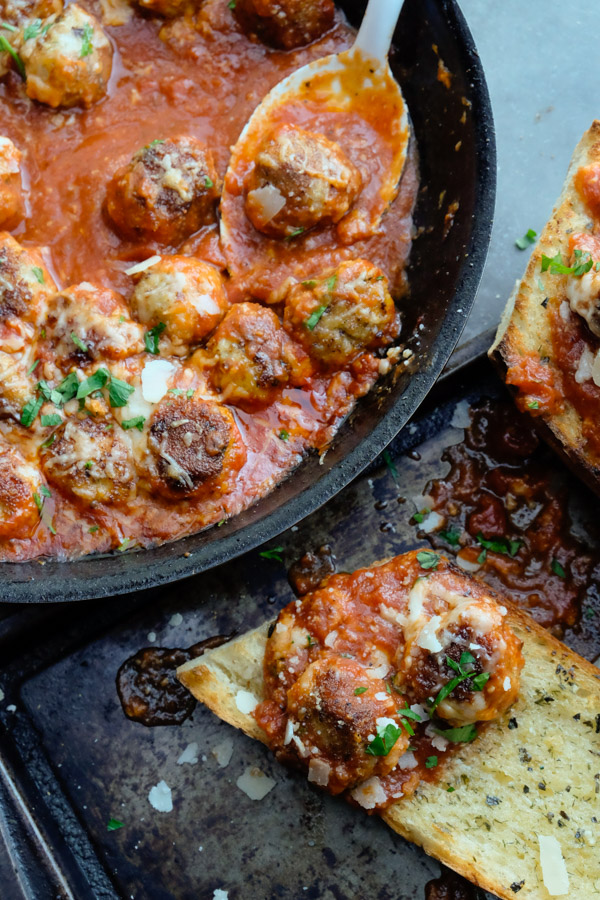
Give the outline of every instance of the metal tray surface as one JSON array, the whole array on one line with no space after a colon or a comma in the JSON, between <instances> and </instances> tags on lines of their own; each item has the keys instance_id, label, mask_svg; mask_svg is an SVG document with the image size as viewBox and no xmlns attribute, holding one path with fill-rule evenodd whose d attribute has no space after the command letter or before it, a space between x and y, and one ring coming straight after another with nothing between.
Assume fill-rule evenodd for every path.
<instances>
[{"instance_id":1,"label":"metal tray surface","mask_svg":"<svg viewBox=\"0 0 600 900\"><path fill-rule=\"evenodd\" d=\"M290 477L265 498L223 526L149 550L86 558L66 563L53 560L0 564L0 574L5 602L69 601L103 597L147 588L188 577L233 558L270 539L318 508L359 474L399 432L435 383L457 342L474 301L489 242L495 197L495 147L492 115L484 76L470 32L455 0L405 0L390 59L410 110L420 156L421 185L414 222L421 232L414 245L409 268L411 295L404 317L403 339L412 334L416 316L424 314L424 330L407 342L415 353L415 371L393 371L363 400L342 427L322 463L316 454L309 455ZM358 25L367 0L346 0L340 4L352 23ZM448 89L438 79L438 52L453 76ZM445 237L447 205L455 201L460 205L453 224Z\"/></svg>"},{"instance_id":2,"label":"metal tray surface","mask_svg":"<svg viewBox=\"0 0 600 900\"><path fill-rule=\"evenodd\" d=\"M93 604L0 609L0 687L5 695L0 707L0 830L8 822L13 866L19 859L22 894L2 885L2 900L67 897L77 900L212 900L215 889L227 890L229 900L355 900L424 900L424 885L439 873L437 863L390 831L381 821L317 791L298 774L283 769L264 748L218 720L202 706L180 727L147 728L124 718L116 693L115 674L123 661L143 646L185 647L205 637L253 628L293 598L286 578L287 566L305 551L326 542L333 546L340 570L351 570L416 544L412 497L421 495L428 479L446 473L441 450L462 439L463 431L452 424L457 403L503 392L486 360L462 367L466 353L453 376L442 378L422 410L390 447L398 482L382 458L320 510L278 538L285 565L250 552L231 564L178 584ZM592 660L600 653L600 593L593 588L585 604L596 612L566 634L567 643ZM585 532L590 547L600 547L600 534L585 531L598 516L588 492L571 477L570 492L579 533ZM265 800L252 802L235 784L240 774L255 765L277 782ZM160 814L148 802L149 789L163 779L171 787L174 811ZM221 768L211 751L224 740L232 742L231 762ZM177 764L181 753L191 743L197 743L198 763ZM19 809L19 797L35 822L38 838ZM44 864L27 868L32 846ZM111 816L125 823L119 831L106 831Z\"/></svg>"}]
</instances>

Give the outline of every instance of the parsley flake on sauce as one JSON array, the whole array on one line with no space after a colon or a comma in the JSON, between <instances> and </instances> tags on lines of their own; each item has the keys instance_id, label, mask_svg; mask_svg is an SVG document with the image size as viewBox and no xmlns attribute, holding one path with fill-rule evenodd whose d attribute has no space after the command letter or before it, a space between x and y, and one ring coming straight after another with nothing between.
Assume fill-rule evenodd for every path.
<instances>
[{"instance_id":1,"label":"parsley flake on sauce","mask_svg":"<svg viewBox=\"0 0 600 900\"><path fill-rule=\"evenodd\" d=\"M560 251L552 258L542 253L541 270L542 273L549 270L551 274L567 274L579 277L588 272L593 267L593 261L589 252L576 249L574 253L575 262L573 266L568 266L564 264Z\"/></svg>"},{"instance_id":2,"label":"parsley flake on sauce","mask_svg":"<svg viewBox=\"0 0 600 900\"><path fill-rule=\"evenodd\" d=\"M63 420L59 414L53 413L55 414L41 415L41 423L43 427L53 427L61 424Z\"/></svg>"},{"instance_id":3,"label":"parsley flake on sauce","mask_svg":"<svg viewBox=\"0 0 600 900\"><path fill-rule=\"evenodd\" d=\"M83 340L77 336L75 332L71 332L71 338L73 342L76 346L79 349L83 352L87 353L89 349Z\"/></svg>"},{"instance_id":4,"label":"parsley flake on sauce","mask_svg":"<svg viewBox=\"0 0 600 900\"><path fill-rule=\"evenodd\" d=\"M357 687L354 691L354 695L357 696L361 695L366 692L368 688L364 686L360 686L362 687Z\"/></svg>"},{"instance_id":5,"label":"parsley flake on sauce","mask_svg":"<svg viewBox=\"0 0 600 900\"><path fill-rule=\"evenodd\" d=\"M259 555L263 558L276 561L282 563L283 561L281 554L284 550L284 548L280 546L263 551L261 551Z\"/></svg>"},{"instance_id":6,"label":"parsley flake on sauce","mask_svg":"<svg viewBox=\"0 0 600 900\"><path fill-rule=\"evenodd\" d=\"M428 757L425 763L425 767L428 769L432 768L437 767L438 763L438 757L434 755Z\"/></svg>"},{"instance_id":7,"label":"parsley flake on sauce","mask_svg":"<svg viewBox=\"0 0 600 900\"><path fill-rule=\"evenodd\" d=\"M469 742L473 740L477 737L477 729L475 723L471 723L467 725L448 729L447 730L435 729L436 732L447 740L453 743Z\"/></svg>"},{"instance_id":8,"label":"parsley flake on sauce","mask_svg":"<svg viewBox=\"0 0 600 900\"><path fill-rule=\"evenodd\" d=\"M300 235L304 233L305 229L303 227L299 227L299 228L293 230L290 234L286 236L285 240L288 241L292 240Z\"/></svg>"},{"instance_id":9,"label":"parsley flake on sauce","mask_svg":"<svg viewBox=\"0 0 600 900\"><path fill-rule=\"evenodd\" d=\"M283 441L288 441L289 439L289 433L287 430L283 429L279 432L279 438Z\"/></svg>"},{"instance_id":10,"label":"parsley flake on sauce","mask_svg":"<svg viewBox=\"0 0 600 900\"><path fill-rule=\"evenodd\" d=\"M451 546L458 546L461 532L454 529L450 529L446 531L440 531L438 534L442 539L447 541Z\"/></svg>"},{"instance_id":11,"label":"parsley flake on sauce","mask_svg":"<svg viewBox=\"0 0 600 900\"><path fill-rule=\"evenodd\" d=\"M551 567L552 572L562 578L566 578L566 573L564 568L556 558L552 558Z\"/></svg>"},{"instance_id":12,"label":"parsley flake on sauce","mask_svg":"<svg viewBox=\"0 0 600 900\"><path fill-rule=\"evenodd\" d=\"M79 400L86 398L90 394L97 390L103 389L110 377L110 374L107 369L99 368L99 369L79 384L75 397Z\"/></svg>"},{"instance_id":13,"label":"parsley flake on sauce","mask_svg":"<svg viewBox=\"0 0 600 900\"><path fill-rule=\"evenodd\" d=\"M136 417L121 421L121 427L125 430L129 430L133 428L139 429L140 433L143 429L145 421L145 417L142 415Z\"/></svg>"},{"instance_id":14,"label":"parsley flake on sauce","mask_svg":"<svg viewBox=\"0 0 600 900\"><path fill-rule=\"evenodd\" d=\"M43 397L34 398L29 399L25 404L21 412L20 423L25 427L30 428L37 417L38 414L44 401Z\"/></svg>"},{"instance_id":15,"label":"parsley flake on sauce","mask_svg":"<svg viewBox=\"0 0 600 900\"><path fill-rule=\"evenodd\" d=\"M417 555L417 559L422 569L437 569L440 559L440 555L432 551L420 551Z\"/></svg>"},{"instance_id":16,"label":"parsley flake on sauce","mask_svg":"<svg viewBox=\"0 0 600 900\"><path fill-rule=\"evenodd\" d=\"M119 408L126 405L130 396L134 392L135 388L127 382L112 376L110 382L108 389L110 407L115 408Z\"/></svg>"},{"instance_id":17,"label":"parsley flake on sauce","mask_svg":"<svg viewBox=\"0 0 600 900\"><path fill-rule=\"evenodd\" d=\"M38 366L40 363L40 359L36 359L29 368L26 373L28 376L32 374Z\"/></svg>"},{"instance_id":18,"label":"parsley flake on sauce","mask_svg":"<svg viewBox=\"0 0 600 900\"><path fill-rule=\"evenodd\" d=\"M93 50L92 40L94 31L92 26L88 23L86 23L83 28L82 46L80 56L80 58L84 58L92 54Z\"/></svg>"},{"instance_id":19,"label":"parsley flake on sauce","mask_svg":"<svg viewBox=\"0 0 600 900\"><path fill-rule=\"evenodd\" d=\"M524 236L516 240L515 244L518 249L523 251L530 245L534 243L537 237L537 233L533 229L529 229Z\"/></svg>"},{"instance_id":20,"label":"parsley flake on sauce","mask_svg":"<svg viewBox=\"0 0 600 900\"><path fill-rule=\"evenodd\" d=\"M365 750L366 753L373 756L387 756L397 741L401 734L401 729L392 723L389 723L384 726L378 726L377 731L377 735L367 746Z\"/></svg>"},{"instance_id":21,"label":"parsley flake on sauce","mask_svg":"<svg viewBox=\"0 0 600 900\"><path fill-rule=\"evenodd\" d=\"M515 557L523 543L522 541L499 538L491 540L486 540L480 531L475 538L479 544L486 550L510 556L511 558Z\"/></svg>"},{"instance_id":22,"label":"parsley flake on sauce","mask_svg":"<svg viewBox=\"0 0 600 900\"><path fill-rule=\"evenodd\" d=\"M41 267L34 266L32 269L34 276L38 282L43 285L45 284L45 280L43 270Z\"/></svg>"},{"instance_id":23,"label":"parsley flake on sauce","mask_svg":"<svg viewBox=\"0 0 600 900\"><path fill-rule=\"evenodd\" d=\"M539 409L539 401L535 400L530 400L532 401L528 401L527 405L529 409L535 410Z\"/></svg>"},{"instance_id":24,"label":"parsley flake on sauce","mask_svg":"<svg viewBox=\"0 0 600 900\"><path fill-rule=\"evenodd\" d=\"M159 352L159 340L161 335L165 330L167 326L164 322L160 322L146 333L144 337L144 343L146 351L156 356Z\"/></svg>"},{"instance_id":25,"label":"parsley flake on sauce","mask_svg":"<svg viewBox=\"0 0 600 900\"><path fill-rule=\"evenodd\" d=\"M432 704L429 713L433 713L440 703L453 692L456 687L467 679L471 679L471 686L473 691L482 691L490 677L490 673L482 673L478 674L471 668L467 669L466 667L472 667L475 662L473 655L467 651L461 654L459 663L447 656L446 664L458 674L448 682L439 692Z\"/></svg>"},{"instance_id":26,"label":"parsley flake on sauce","mask_svg":"<svg viewBox=\"0 0 600 900\"><path fill-rule=\"evenodd\" d=\"M423 522L425 518L425 516L429 514L432 510L426 508L421 511L414 514L413 517L414 521L419 524Z\"/></svg>"},{"instance_id":27,"label":"parsley flake on sauce","mask_svg":"<svg viewBox=\"0 0 600 900\"><path fill-rule=\"evenodd\" d=\"M327 309L327 305L322 305L315 310L306 321L306 327L312 331L316 326L320 320Z\"/></svg>"},{"instance_id":28,"label":"parsley flake on sauce","mask_svg":"<svg viewBox=\"0 0 600 900\"><path fill-rule=\"evenodd\" d=\"M13 48L4 35L0 35L0 51L8 52L13 60L21 78L25 81L26 77L25 67L23 61L17 51Z\"/></svg>"},{"instance_id":29,"label":"parsley flake on sauce","mask_svg":"<svg viewBox=\"0 0 600 900\"><path fill-rule=\"evenodd\" d=\"M205 187L208 189L213 188L214 184L213 180L208 176L204 176Z\"/></svg>"}]
</instances>

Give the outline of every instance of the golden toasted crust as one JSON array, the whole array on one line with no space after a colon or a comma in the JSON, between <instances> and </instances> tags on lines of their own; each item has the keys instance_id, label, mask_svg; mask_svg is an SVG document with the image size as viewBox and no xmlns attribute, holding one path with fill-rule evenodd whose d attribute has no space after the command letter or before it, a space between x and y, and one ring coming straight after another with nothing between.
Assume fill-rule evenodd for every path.
<instances>
[{"instance_id":1,"label":"golden toasted crust","mask_svg":"<svg viewBox=\"0 0 600 900\"><path fill-rule=\"evenodd\" d=\"M549 296L564 295L565 279L569 276L559 276L541 272L542 253L552 257L559 251L566 260L569 254L569 233L585 231L590 222L590 215L574 186L575 175L581 166L600 161L600 121L596 120L578 143L572 158L562 192L550 218L533 251L524 276L509 299L501 319L494 343L488 354L505 378L508 369L525 356L548 360L547 364L560 385L560 373L553 355L550 318L547 309L541 303ZM534 422L543 438L554 448L563 459L595 492L600 493L600 467L592 461L585 449L581 418L571 403L565 400L562 412L551 414L540 412L533 415Z\"/></svg>"},{"instance_id":2,"label":"golden toasted crust","mask_svg":"<svg viewBox=\"0 0 600 900\"><path fill-rule=\"evenodd\" d=\"M588 900L600 892L600 860L593 842L600 837L600 826L591 821L600 815L600 733L600 671L565 647L520 610L509 608L509 623L524 643L525 664L518 701L505 716L487 725L475 742L463 745L439 774L437 783L422 783L414 795L391 804L382 817L396 831L450 867L500 898L546 900L550 895L543 883L539 857L538 835L552 835L559 840L570 878L569 900ZM249 691L259 700L263 698L263 662L268 623L180 667L178 677L194 695L221 718L266 744L265 736L251 715L241 713L236 702L238 691Z\"/></svg>"}]
</instances>

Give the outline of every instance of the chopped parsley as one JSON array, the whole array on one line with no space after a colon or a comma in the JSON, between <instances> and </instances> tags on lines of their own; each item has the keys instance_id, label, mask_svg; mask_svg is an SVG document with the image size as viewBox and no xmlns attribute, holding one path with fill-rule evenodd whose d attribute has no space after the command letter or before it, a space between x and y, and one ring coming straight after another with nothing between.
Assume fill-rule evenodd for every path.
<instances>
[{"instance_id":1,"label":"chopped parsley","mask_svg":"<svg viewBox=\"0 0 600 900\"><path fill-rule=\"evenodd\" d=\"M236 0L229 0L228 7L230 10L234 10L236 7Z\"/></svg>"},{"instance_id":2,"label":"chopped parsley","mask_svg":"<svg viewBox=\"0 0 600 900\"><path fill-rule=\"evenodd\" d=\"M284 548L280 546L263 551L261 551L259 555L263 558L276 561L281 563L283 560L280 554L284 552Z\"/></svg>"},{"instance_id":3,"label":"chopped parsley","mask_svg":"<svg viewBox=\"0 0 600 900\"><path fill-rule=\"evenodd\" d=\"M354 691L354 695L357 696L364 694L368 689L367 687L363 686L361 687L357 687Z\"/></svg>"},{"instance_id":4,"label":"chopped parsley","mask_svg":"<svg viewBox=\"0 0 600 900\"><path fill-rule=\"evenodd\" d=\"M76 372L71 372L53 389L49 388L46 381L40 381L37 386L44 399L49 400L56 406L61 406L77 396L79 385L79 380Z\"/></svg>"},{"instance_id":5,"label":"chopped parsley","mask_svg":"<svg viewBox=\"0 0 600 900\"><path fill-rule=\"evenodd\" d=\"M429 514L432 510L426 508L421 511L414 514L413 518L415 522L419 524L423 522L425 518L425 516Z\"/></svg>"},{"instance_id":6,"label":"chopped parsley","mask_svg":"<svg viewBox=\"0 0 600 900\"><path fill-rule=\"evenodd\" d=\"M82 47L81 49L80 58L84 58L92 54L93 50L92 40L94 32L93 28L88 22L83 27Z\"/></svg>"},{"instance_id":7,"label":"chopped parsley","mask_svg":"<svg viewBox=\"0 0 600 900\"><path fill-rule=\"evenodd\" d=\"M460 535L460 531L454 529L450 529L446 531L440 531L439 536L448 543L453 546L457 546L459 543Z\"/></svg>"},{"instance_id":8,"label":"chopped parsley","mask_svg":"<svg viewBox=\"0 0 600 900\"><path fill-rule=\"evenodd\" d=\"M36 359L29 368L26 373L28 376L32 374L40 363L40 359Z\"/></svg>"},{"instance_id":9,"label":"chopped parsley","mask_svg":"<svg viewBox=\"0 0 600 900\"><path fill-rule=\"evenodd\" d=\"M34 276L38 282L43 285L45 284L45 281L43 269L40 267L35 266L31 268Z\"/></svg>"},{"instance_id":10,"label":"chopped parsley","mask_svg":"<svg viewBox=\"0 0 600 900\"><path fill-rule=\"evenodd\" d=\"M451 694L458 685L467 679L471 679L471 686L473 691L482 691L490 677L490 673L484 673L476 674L474 670L466 667L470 667L475 663L475 659L471 653L466 651L461 654L459 664L446 655L446 659L447 665L458 674L448 682L439 692L432 704L430 710L432 714L442 701Z\"/></svg>"},{"instance_id":11,"label":"chopped parsley","mask_svg":"<svg viewBox=\"0 0 600 900\"><path fill-rule=\"evenodd\" d=\"M13 33L18 31L17 27L5 22L0 22L0 28L2 28L8 31Z\"/></svg>"},{"instance_id":12,"label":"chopped parsley","mask_svg":"<svg viewBox=\"0 0 600 900\"><path fill-rule=\"evenodd\" d=\"M125 537L121 542L117 548L119 552L123 552L128 549L132 542L132 539L128 537Z\"/></svg>"},{"instance_id":13,"label":"chopped parsley","mask_svg":"<svg viewBox=\"0 0 600 900\"><path fill-rule=\"evenodd\" d=\"M307 637L307 641L306 645L308 649L312 646L316 645L317 642L314 640L310 634L308 634Z\"/></svg>"},{"instance_id":14,"label":"chopped parsley","mask_svg":"<svg viewBox=\"0 0 600 900\"><path fill-rule=\"evenodd\" d=\"M93 525L88 529L88 533L92 534L96 533L99 529L99 526L97 525Z\"/></svg>"},{"instance_id":15,"label":"chopped parsley","mask_svg":"<svg viewBox=\"0 0 600 900\"><path fill-rule=\"evenodd\" d=\"M570 266L566 266L563 261L562 256L559 251L553 258L542 253L541 271L545 272L549 270L551 274L567 274L579 277L588 272L593 267L593 261L589 252L576 249L574 252L574 265Z\"/></svg>"},{"instance_id":16,"label":"chopped parsley","mask_svg":"<svg viewBox=\"0 0 600 900\"><path fill-rule=\"evenodd\" d=\"M310 315L305 324L308 329L312 331L316 326L320 320L327 309L327 305L321 305Z\"/></svg>"},{"instance_id":17,"label":"chopped parsley","mask_svg":"<svg viewBox=\"0 0 600 900\"><path fill-rule=\"evenodd\" d=\"M74 344L83 352L87 353L89 349L87 345L74 333L76 332L71 332L71 338Z\"/></svg>"},{"instance_id":18,"label":"chopped parsley","mask_svg":"<svg viewBox=\"0 0 600 900\"><path fill-rule=\"evenodd\" d=\"M214 182L212 180L209 176L204 177L205 186L208 190L214 186Z\"/></svg>"},{"instance_id":19,"label":"chopped parsley","mask_svg":"<svg viewBox=\"0 0 600 900\"><path fill-rule=\"evenodd\" d=\"M428 769L432 768L437 767L438 763L438 757L435 755L428 757L425 763L425 767Z\"/></svg>"},{"instance_id":20,"label":"chopped parsley","mask_svg":"<svg viewBox=\"0 0 600 900\"><path fill-rule=\"evenodd\" d=\"M40 18L36 19L25 28L23 34L23 39L26 41L36 37L39 33L41 29L42 23Z\"/></svg>"},{"instance_id":21,"label":"chopped parsley","mask_svg":"<svg viewBox=\"0 0 600 900\"><path fill-rule=\"evenodd\" d=\"M0 35L0 51L8 52L13 60L21 78L25 81L26 77L25 67L23 61L17 51L13 48L4 35Z\"/></svg>"},{"instance_id":22,"label":"chopped parsley","mask_svg":"<svg viewBox=\"0 0 600 900\"><path fill-rule=\"evenodd\" d=\"M516 240L515 243L516 247L520 250L525 250L530 245L534 243L537 237L537 233L533 229L529 229L524 236Z\"/></svg>"},{"instance_id":23,"label":"chopped parsley","mask_svg":"<svg viewBox=\"0 0 600 900\"><path fill-rule=\"evenodd\" d=\"M153 328L146 332L144 339L145 348L147 352L156 355L159 353L159 342L160 336L165 330L167 326L164 322L160 322Z\"/></svg>"},{"instance_id":24,"label":"chopped parsley","mask_svg":"<svg viewBox=\"0 0 600 900\"><path fill-rule=\"evenodd\" d=\"M394 463L388 450L385 450L382 455L382 457L386 466L390 472L395 482L399 481L398 480L398 472L396 467Z\"/></svg>"},{"instance_id":25,"label":"chopped parsley","mask_svg":"<svg viewBox=\"0 0 600 900\"><path fill-rule=\"evenodd\" d=\"M38 414L44 401L43 397L34 398L34 397L28 400L21 411L20 422L23 426L29 428L33 423L37 417Z\"/></svg>"},{"instance_id":26,"label":"chopped parsley","mask_svg":"<svg viewBox=\"0 0 600 900\"><path fill-rule=\"evenodd\" d=\"M283 441L288 441L289 439L289 433L287 430L283 429L279 432L279 438Z\"/></svg>"},{"instance_id":27,"label":"chopped parsley","mask_svg":"<svg viewBox=\"0 0 600 900\"><path fill-rule=\"evenodd\" d=\"M420 551L417 555L417 559L422 569L437 569L440 559L440 555L432 551Z\"/></svg>"},{"instance_id":28,"label":"chopped parsley","mask_svg":"<svg viewBox=\"0 0 600 900\"><path fill-rule=\"evenodd\" d=\"M40 517L52 535L56 535L56 532L50 519L44 519L43 514L44 505L46 499L52 496L50 491L46 485L41 485L39 494L36 492L33 493L33 498L39 513Z\"/></svg>"},{"instance_id":29,"label":"chopped parsley","mask_svg":"<svg viewBox=\"0 0 600 900\"><path fill-rule=\"evenodd\" d=\"M530 400L532 401L528 401L527 405L529 409L535 410L539 409L539 401L535 400Z\"/></svg>"},{"instance_id":30,"label":"chopped parsley","mask_svg":"<svg viewBox=\"0 0 600 900\"><path fill-rule=\"evenodd\" d=\"M420 715L409 708L407 702L405 702L405 707L397 710L397 712L400 717L400 723L411 737L415 734L413 727L408 720L412 720L418 722L422 721Z\"/></svg>"},{"instance_id":31,"label":"chopped parsley","mask_svg":"<svg viewBox=\"0 0 600 900\"><path fill-rule=\"evenodd\" d=\"M387 756L397 741L401 734L401 729L392 723L389 723L384 726L377 726L377 735L367 746L365 750L366 753L373 756Z\"/></svg>"},{"instance_id":32,"label":"chopped parsley","mask_svg":"<svg viewBox=\"0 0 600 900\"><path fill-rule=\"evenodd\" d=\"M41 423L43 427L53 427L61 424L63 420L59 414L50 414L46 415L41 415Z\"/></svg>"},{"instance_id":33,"label":"chopped parsley","mask_svg":"<svg viewBox=\"0 0 600 900\"><path fill-rule=\"evenodd\" d=\"M114 831L124 827L124 823L117 819L111 817L107 824L107 831Z\"/></svg>"},{"instance_id":34,"label":"chopped parsley","mask_svg":"<svg viewBox=\"0 0 600 900\"><path fill-rule=\"evenodd\" d=\"M286 236L285 240L288 241L292 240L298 236L304 233L305 229L303 227L299 227L301 228L294 229L290 234Z\"/></svg>"},{"instance_id":35,"label":"chopped parsley","mask_svg":"<svg viewBox=\"0 0 600 900\"><path fill-rule=\"evenodd\" d=\"M329 293L333 292L337 283L338 278L338 274L334 274L324 282Z\"/></svg>"},{"instance_id":36,"label":"chopped parsley","mask_svg":"<svg viewBox=\"0 0 600 900\"><path fill-rule=\"evenodd\" d=\"M477 729L475 723L469 723L471 724L445 730L435 729L436 732L452 743L470 742L477 737ZM455 790L453 788L448 790Z\"/></svg>"},{"instance_id":37,"label":"chopped parsley","mask_svg":"<svg viewBox=\"0 0 600 900\"><path fill-rule=\"evenodd\" d=\"M110 382L108 390L110 407L115 408L119 408L125 406L127 403L129 398L135 389L133 386L122 380L112 376Z\"/></svg>"},{"instance_id":38,"label":"chopped parsley","mask_svg":"<svg viewBox=\"0 0 600 900\"><path fill-rule=\"evenodd\" d=\"M511 558L516 556L523 542L518 540L512 540L504 538L499 538L491 540L486 540L480 531L476 537L479 544L486 550L510 556ZM481 562L484 560L477 560Z\"/></svg>"},{"instance_id":39,"label":"chopped parsley","mask_svg":"<svg viewBox=\"0 0 600 900\"><path fill-rule=\"evenodd\" d=\"M99 368L94 373L79 384L76 394L76 398L79 400L86 398L90 394L97 390L103 389L110 377L110 374L107 369Z\"/></svg>"},{"instance_id":40,"label":"chopped parsley","mask_svg":"<svg viewBox=\"0 0 600 900\"><path fill-rule=\"evenodd\" d=\"M551 567L552 572L562 578L566 578L566 573L564 568L556 558L552 558Z\"/></svg>"},{"instance_id":41,"label":"chopped parsley","mask_svg":"<svg viewBox=\"0 0 600 900\"><path fill-rule=\"evenodd\" d=\"M121 426L124 430L128 430L134 428L138 429L140 432L144 430L143 429L145 421L145 417L142 415L136 417L122 421Z\"/></svg>"},{"instance_id":42,"label":"chopped parsley","mask_svg":"<svg viewBox=\"0 0 600 900\"><path fill-rule=\"evenodd\" d=\"M45 441L40 445L41 449L46 449L50 447L54 442L56 437L56 433L52 433L46 441Z\"/></svg>"},{"instance_id":43,"label":"chopped parsley","mask_svg":"<svg viewBox=\"0 0 600 900\"><path fill-rule=\"evenodd\" d=\"M301 282L302 286L312 289L317 286L315 285L318 283L314 280L307 280Z\"/></svg>"}]
</instances>

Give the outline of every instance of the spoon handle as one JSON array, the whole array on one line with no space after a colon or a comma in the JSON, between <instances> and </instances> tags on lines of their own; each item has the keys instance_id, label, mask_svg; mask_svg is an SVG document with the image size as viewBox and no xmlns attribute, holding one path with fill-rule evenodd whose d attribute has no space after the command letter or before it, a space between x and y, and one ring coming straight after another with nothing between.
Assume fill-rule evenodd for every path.
<instances>
[{"instance_id":1,"label":"spoon handle","mask_svg":"<svg viewBox=\"0 0 600 900\"><path fill-rule=\"evenodd\" d=\"M362 51L365 56L378 60L380 64L385 64L396 24L402 7L403 0L369 0L353 49Z\"/></svg>"}]
</instances>

